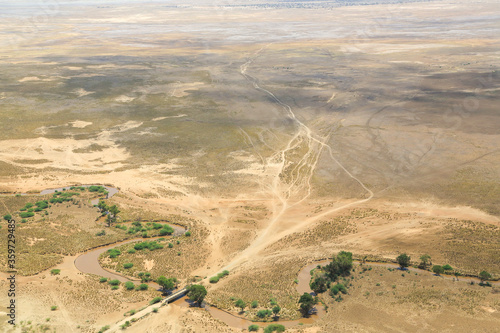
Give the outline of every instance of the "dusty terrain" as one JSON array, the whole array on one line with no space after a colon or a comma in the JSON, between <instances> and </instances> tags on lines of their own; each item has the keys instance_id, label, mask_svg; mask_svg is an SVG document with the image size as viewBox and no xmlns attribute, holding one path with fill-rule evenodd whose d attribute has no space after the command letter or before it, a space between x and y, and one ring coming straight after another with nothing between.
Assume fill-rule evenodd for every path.
<instances>
[{"instance_id":1,"label":"dusty terrain","mask_svg":"<svg viewBox=\"0 0 500 333\"><path fill-rule=\"evenodd\" d=\"M127 252L131 246L124 246L120 258L101 258L102 265L111 270L129 262L135 265L127 274L136 278L139 271L177 277L181 284L202 280L208 289L207 302L237 315L234 300L257 301L263 309L273 297L282 308L281 319L298 319L296 280L301 267L344 250L371 261L392 261L401 253L408 253L416 265L421 254L430 254L433 264L449 264L462 274L476 275L484 269L500 279L500 182L499 53L499 4L492 0L473 2L454 0L344 6L337 2L271 2L268 7L256 2L237 3L219 2L182 4L55 4L37 8L2 5L0 64L0 213L16 215L26 203L43 199L35 194L44 189L76 184L111 184L121 191L106 202L119 205L123 221L167 221L188 227L193 233L173 245L147 254ZM146 307L158 291L113 290L96 276L79 272L73 263L77 255L96 246L134 237L117 228L107 228L85 196L77 203L52 205L46 213L18 224L17 329L11 328L1 312L0 331L93 332L124 319L124 313ZM287 328L290 332L420 332L424 331L493 332L500 324L500 287L482 287L424 274L405 274L379 266L363 272L357 270L345 301L337 302L325 295L328 312L315 322ZM241 330L201 309L171 304L132 324L130 332L237 332ZM231 273L215 285L205 279L227 269ZM2 219L0 233L2 247L7 236L7 224ZM2 291L6 286L6 258L2 257ZM7 293L1 292L0 304L8 304ZM246 319L254 319L255 309L247 309ZM51 269L61 269L60 275L51 275ZM106 236L94 236L105 228Z\"/></svg>"}]
</instances>

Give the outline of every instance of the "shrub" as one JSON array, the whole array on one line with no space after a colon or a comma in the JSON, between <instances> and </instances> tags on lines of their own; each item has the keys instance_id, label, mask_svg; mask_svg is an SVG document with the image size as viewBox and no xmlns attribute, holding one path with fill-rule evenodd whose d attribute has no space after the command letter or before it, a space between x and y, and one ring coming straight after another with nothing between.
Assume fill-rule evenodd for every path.
<instances>
[{"instance_id":1,"label":"shrub","mask_svg":"<svg viewBox=\"0 0 500 333\"><path fill-rule=\"evenodd\" d=\"M102 283L107 282L108 278L104 277L101 277L99 281L100 282Z\"/></svg>"},{"instance_id":2,"label":"shrub","mask_svg":"<svg viewBox=\"0 0 500 333\"><path fill-rule=\"evenodd\" d=\"M106 234L105 230L103 230L101 231L97 233L96 232L96 236L102 236L106 235Z\"/></svg>"},{"instance_id":3,"label":"shrub","mask_svg":"<svg viewBox=\"0 0 500 333\"><path fill-rule=\"evenodd\" d=\"M121 252L121 251L117 249L109 249L108 252L110 258L115 258L122 253Z\"/></svg>"},{"instance_id":4,"label":"shrub","mask_svg":"<svg viewBox=\"0 0 500 333\"><path fill-rule=\"evenodd\" d=\"M216 283L218 282L220 278L218 276L214 276L210 278L209 281L211 283Z\"/></svg>"},{"instance_id":5,"label":"shrub","mask_svg":"<svg viewBox=\"0 0 500 333\"><path fill-rule=\"evenodd\" d=\"M22 218L21 223L25 223L28 221L25 219L23 219Z\"/></svg>"},{"instance_id":6,"label":"shrub","mask_svg":"<svg viewBox=\"0 0 500 333\"><path fill-rule=\"evenodd\" d=\"M100 329L98 333L102 333L109 329L110 327L111 326L108 325L104 326Z\"/></svg>"},{"instance_id":7,"label":"shrub","mask_svg":"<svg viewBox=\"0 0 500 333\"><path fill-rule=\"evenodd\" d=\"M174 230L171 226L167 225L164 225L160 231L159 235L161 236L170 235L174 232Z\"/></svg>"},{"instance_id":8,"label":"shrub","mask_svg":"<svg viewBox=\"0 0 500 333\"><path fill-rule=\"evenodd\" d=\"M130 281L129 281L125 283L125 288L128 290L133 290L135 287L134 283Z\"/></svg>"},{"instance_id":9,"label":"shrub","mask_svg":"<svg viewBox=\"0 0 500 333\"><path fill-rule=\"evenodd\" d=\"M12 216L9 214L7 214L3 216L4 220L8 221L11 220L12 220Z\"/></svg>"},{"instance_id":10,"label":"shrub","mask_svg":"<svg viewBox=\"0 0 500 333\"><path fill-rule=\"evenodd\" d=\"M145 291L143 290L148 290L148 285L144 283L143 283L139 285L138 290Z\"/></svg>"},{"instance_id":11,"label":"shrub","mask_svg":"<svg viewBox=\"0 0 500 333\"><path fill-rule=\"evenodd\" d=\"M156 297L152 299L149 304L151 304L149 305L155 304L161 301L163 299L160 297Z\"/></svg>"},{"instance_id":12,"label":"shrub","mask_svg":"<svg viewBox=\"0 0 500 333\"><path fill-rule=\"evenodd\" d=\"M130 254L132 254L136 253L136 250L135 249L132 249L128 250L129 255Z\"/></svg>"},{"instance_id":13,"label":"shrub","mask_svg":"<svg viewBox=\"0 0 500 333\"><path fill-rule=\"evenodd\" d=\"M259 310L256 315L257 315L257 317L261 318L265 318L271 315L272 313L272 311L268 309L264 309L266 310Z\"/></svg>"},{"instance_id":14,"label":"shrub","mask_svg":"<svg viewBox=\"0 0 500 333\"><path fill-rule=\"evenodd\" d=\"M60 274L60 269L53 269L50 271L51 275L56 275Z\"/></svg>"},{"instance_id":15,"label":"shrub","mask_svg":"<svg viewBox=\"0 0 500 333\"><path fill-rule=\"evenodd\" d=\"M123 265L125 269L129 269L133 267L133 263L126 263Z\"/></svg>"},{"instance_id":16,"label":"shrub","mask_svg":"<svg viewBox=\"0 0 500 333\"><path fill-rule=\"evenodd\" d=\"M253 324L249 326L248 329L249 332L256 332L258 331L260 327L257 325Z\"/></svg>"},{"instance_id":17,"label":"shrub","mask_svg":"<svg viewBox=\"0 0 500 333\"><path fill-rule=\"evenodd\" d=\"M34 216L35 214L32 212L21 212L20 215L21 218L29 218Z\"/></svg>"},{"instance_id":18,"label":"shrub","mask_svg":"<svg viewBox=\"0 0 500 333\"><path fill-rule=\"evenodd\" d=\"M344 294L348 293L344 285L339 283L337 283L337 284L331 287L330 292L332 297L340 292Z\"/></svg>"},{"instance_id":19,"label":"shrub","mask_svg":"<svg viewBox=\"0 0 500 333\"><path fill-rule=\"evenodd\" d=\"M185 236L190 237L191 236L191 232L189 231L188 230L185 234Z\"/></svg>"},{"instance_id":20,"label":"shrub","mask_svg":"<svg viewBox=\"0 0 500 333\"><path fill-rule=\"evenodd\" d=\"M120 288L117 286L113 286L112 285L111 290L116 290Z\"/></svg>"},{"instance_id":21,"label":"shrub","mask_svg":"<svg viewBox=\"0 0 500 333\"><path fill-rule=\"evenodd\" d=\"M157 313L159 309L157 308L153 308L153 313Z\"/></svg>"},{"instance_id":22,"label":"shrub","mask_svg":"<svg viewBox=\"0 0 500 333\"><path fill-rule=\"evenodd\" d=\"M448 271L453 270L452 266L451 266L448 264L445 265L441 267L446 271Z\"/></svg>"},{"instance_id":23,"label":"shrub","mask_svg":"<svg viewBox=\"0 0 500 333\"><path fill-rule=\"evenodd\" d=\"M285 327L283 325L279 324L270 324L264 329L264 333L279 332L283 332L285 331Z\"/></svg>"},{"instance_id":24,"label":"shrub","mask_svg":"<svg viewBox=\"0 0 500 333\"><path fill-rule=\"evenodd\" d=\"M56 306L51 306L51 311L53 311L57 310L58 307Z\"/></svg>"},{"instance_id":25,"label":"shrub","mask_svg":"<svg viewBox=\"0 0 500 333\"><path fill-rule=\"evenodd\" d=\"M120 283L120 281L116 279L112 279L114 280L110 280L108 283L113 286L118 286Z\"/></svg>"},{"instance_id":26,"label":"shrub","mask_svg":"<svg viewBox=\"0 0 500 333\"><path fill-rule=\"evenodd\" d=\"M168 248L173 248L173 244L172 243L168 243Z\"/></svg>"},{"instance_id":27,"label":"shrub","mask_svg":"<svg viewBox=\"0 0 500 333\"><path fill-rule=\"evenodd\" d=\"M251 304L252 309L253 308L257 308L258 306L258 301L252 301Z\"/></svg>"},{"instance_id":28,"label":"shrub","mask_svg":"<svg viewBox=\"0 0 500 333\"><path fill-rule=\"evenodd\" d=\"M137 243L134 245L134 249L139 251L147 248L148 249L151 251L158 249L162 249L163 247L164 246L160 244L155 241L147 242L149 241L145 241Z\"/></svg>"},{"instance_id":29,"label":"shrub","mask_svg":"<svg viewBox=\"0 0 500 333\"><path fill-rule=\"evenodd\" d=\"M483 282L491 279L492 277L490 273L486 271L482 271L479 273L479 277L481 280L481 282Z\"/></svg>"}]
</instances>

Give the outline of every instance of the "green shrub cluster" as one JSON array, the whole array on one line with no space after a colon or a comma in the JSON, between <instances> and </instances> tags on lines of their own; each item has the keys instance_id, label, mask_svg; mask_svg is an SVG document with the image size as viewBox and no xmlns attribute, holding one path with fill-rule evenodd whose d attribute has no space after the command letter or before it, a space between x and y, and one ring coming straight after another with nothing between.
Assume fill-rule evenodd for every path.
<instances>
[{"instance_id":1,"label":"green shrub cluster","mask_svg":"<svg viewBox=\"0 0 500 333\"><path fill-rule=\"evenodd\" d=\"M173 234L174 230L171 226L167 225L163 225L163 226L160 230L159 235L162 236L169 235Z\"/></svg>"},{"instance_id":2,"label":"green shrub cluster","mask_svg":"<svg viewBox=\"0 0 500 333\"><path fill-rule=\"evenodd\" d=\"M139 251L147 248L148 249L151 251L158 249L162 249L164 246L160 244L155 241L147 242L149 241L145 241L143 242L137 243L134 245L134 249Z\"/></svg>"},{"instance_id":3,"label":"green shrub cluster","mask_svg":"<svg viewBox=\"0 0 500 333\"><path fill-rule=\"evenodd\" d=\"M338 283L334 285L330 288L330 293L332 297L336 295L340 292L344 294L348 293L346 288L343 284L339 283Z\"/></svg>"},{"instance_id":4,"label":"green shrub cluster","mask_svg":"<svg viewBox=\"0 0 500 333\"><path fill-rule=\"evenodd\" d=\"M229 275L229 271L225 270L224 271L220 273L215 276L211 277L209 280L210 283L216 283L222 278L228 275Z\"/></svg>"},{"instance_id":5,"label":"green shrub cluster","mask_svg":"<svg viewBox=\"0 0 500 333\"><path fill-rule=\"evenodd\" d=\"M110 258L115 258L122 253L121 252L121 251L117 249L110 249L106 252L108 252Z\"/></svg>"}]
</instances>

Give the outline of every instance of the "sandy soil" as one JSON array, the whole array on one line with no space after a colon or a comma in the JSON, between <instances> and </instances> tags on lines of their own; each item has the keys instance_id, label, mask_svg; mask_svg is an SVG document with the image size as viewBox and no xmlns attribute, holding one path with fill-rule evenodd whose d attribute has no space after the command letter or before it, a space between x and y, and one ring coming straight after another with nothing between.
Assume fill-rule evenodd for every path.
<instances>
[{"instance_id":1,"label":"sandy soil","mask_svg":"<svg viewBox=\"0 0 500 333\"><path fill-rule=\"evenodd\" d=\"M190 277L198 276L211 292L227 298L238 290L224 287L261 268L263 272L255 283L256 295L274 292L265 279L288 259L294 266L325 258L340 250L351 250L357 257L391 260L404 251L415 259L427 252L437 264L451 263L469 274L484 264L499 278L497 249L488 237L500 228L500 218L493 209L498 188L498 116L491 110L496 110L497 77L489 74L496 70L495 25L489 15L498 3L484 0L471 10L467 2L439 2L335 8L328 11L313 9L305 15L290 9L217 11L227 23L241 23L239 35L229 29L215 30L215 21L198 8L176 8L166 14L181 30L153 33L143 23L165 22L165 18L147 12L151 7L115 7L105 14L96 7L66 23L73 27L86 27L78 33L103 34L106 48L97 40L81 38L55 40L44 35L37 45L1 52L0 64L12 67L11 82L1 100L5 105L7 126L0 142L1 192L20 193L72 184L111 184L121 190L112 201L129 210L143 210L154 215L176 214L195 220L192 227L209 230L193 251L209 250ZM341 332L434 331L486 331L500 324L498 290L491 291L411 276L402 282L378 269L365 279L360 278L349 302L331 305L333 310L316 324L293 328L291 332ZM54 277L48 270L34 276L19 277L19 321L42 325L66 332L92 332L123 319L125 311L142 309L157 292L112 291L93 276L82 274L74 267L74 256L66 256ZM149 314L127 329L131 332L239 332L198 309L170 305ZM36 102L14 95L17 88L40 85L40 81L63 86L75 109L86 109L69 117L64 105L42 94ZM64 80L102 77L96 71L118 70L136 77L147 77L146 82L125 84L122 77L109 75L118 89L110 92L114 84L82 85ZM477 265L460 257L453 241L462 234L467 235L490 229L471 241L477 254ZM18 69L45 55L47 64L58 67L53 80ZM38 108L38 103L58 116L34 114L34 124L19 127L12 115ZM125 26L115 38L105 24L140 23L137 40L129 36ZM85 56L107 55L110 49L118 59L115 64L84 63ZM452 100L466 107L479 106L471 112L441 116ZM225 281L211 287L207 279L226 268L232 272ZM437 12L447 21L448 31L427 19ZM146 272L159 268L155 259L142 259ZM291 280L275 282L293 294L298 299ZM396 295L391 285L401 282L406 293ZM378 297L374 284L381 283L387 290ZM62 62L49 56L58 53L71 57ZM343 25L332 22L332 14L345 18ZM170 60L155 65L153 57L165 57ZM45 239L34 237L28 240L30 247ZM392 316L398 305L402 308L402 315ZM180 142L182 135L193 139L187 143ZM417 289L435 287L440 293ZM133 53L137 63L124 59ZM257 22L263 35L255 34ZM75 47L82 50L76 60ZM453 116L458 125L449 125Z\"/></svg>"}]
</instances>

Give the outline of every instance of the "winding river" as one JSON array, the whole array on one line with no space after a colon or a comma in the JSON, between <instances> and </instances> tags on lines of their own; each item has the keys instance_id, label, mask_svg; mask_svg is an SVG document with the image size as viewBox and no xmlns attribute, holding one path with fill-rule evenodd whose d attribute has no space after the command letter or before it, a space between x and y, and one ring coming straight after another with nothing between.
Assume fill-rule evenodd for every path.
<instances>
[{"instance_id":1,"label":"winding river","mask_svg":"<svg viewBox=\"0 0 500 333\"><path fill-rule=\"evenodd\" d=\"M122 245L145 240L141 237L102 246L90 250L77 257L74 262L76 268L81 272L118 280L122 282L132 281L136 282L141 280L132 278L104 269L99 263L99 256L110 249L118 247ZM253 322L243 317L214 307L207 304L205 308L212 316L224 322L229 326L244 329L253 324L265 327L271 322ZM296 289L299 295L312 292L309 286L310 278L310 271L319 265L324 266L331 260L322 260L308 264L301 269L298 274ZM296 320L283 320L273 321L288 328L303 324L309 324L313 323L325 313L325 308L319 304L316 307L316 312L307 318L303 318ZM171 303L181 307L190 307L191 303L186 296L185 296ZM39 195L53 194L57 191L70 190L71 186L42 190ZM175 230L171 237L180 236L186 232L185 228L175 225L168 224ZM364 265L373 265L391 268L398 268L399 266L393 263L381 263L369 262ZM105 187L108 192L108 199L120 191L119 189L112 187L101 185ZM479 283L479 279L472 277L460 277L460 281ZM408 270L423 273L434 274L428 271L411 267ZM448 279L456 278L444 274L441 278ZM95 205L99 199L94 199L90 202ZM155 283L149 284L157 289L159 286ZM500 285L499 280L491 284ZM77 185L79 186L88 187L93 185ZM147 240L157 239L162 237L154 237ZM354 264L360 265L359 261Z\"/></svg>"}]
</instances>

